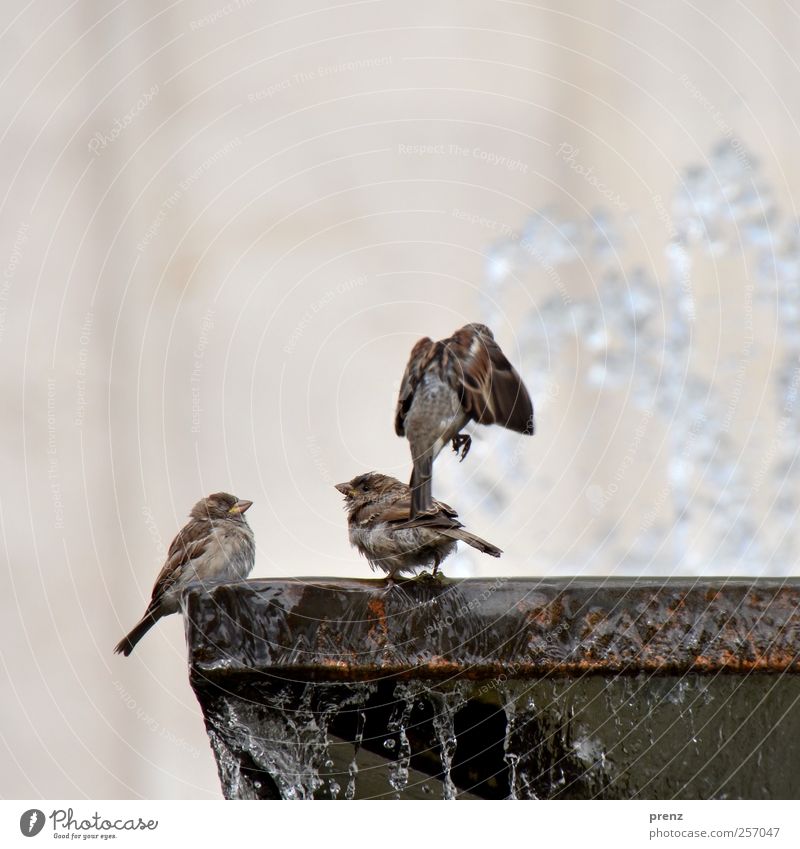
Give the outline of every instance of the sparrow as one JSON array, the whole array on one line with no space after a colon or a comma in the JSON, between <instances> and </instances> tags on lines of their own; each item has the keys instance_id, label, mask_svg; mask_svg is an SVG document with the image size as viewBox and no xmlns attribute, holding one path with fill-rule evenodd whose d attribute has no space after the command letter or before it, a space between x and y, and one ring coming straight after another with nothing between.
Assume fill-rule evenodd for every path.
<instances>
[{"instance_id":1,"label":"sparrow","mask_svg":"<svg viewBox=\"0 0 800 849\"><path fill-rule=\"evenodd\" d=\"M372 569L378 567L387 573L390 583L401 572L415 570L432 565L434 577L443 560L455 551L459 540L493 557L500 557L502 550L469 532L458 520L456 511L442 502L434 501L428 511L414 519L410 517L411 491L409 486L392 477L371 471L347 482L334 486L345 498L345 508L348 513L349 541L369 562Z\"/></svg>"},{"instance_id":2,"label":"sparrow","mask_svg":"<svg viewBox=\"0 0 800 849\"><path fill-rule=\"evenodd\" d=\"M470 323L454 332L451 337L435 342L426 337L418 341L412 350L402 381L396 408L395 432L409 439L413 466L411 517L414 518L432 508L432 465L444 445L450 442L463 461L470 449L471 436L459 433L470 420L487 425L496 423L519 433L530 435L534 434L534 412L530 397L519 375L495 341L492 331L484 324Z\"/></svg>"},{"instance_id":3,"label":"sparrow","mask_svg":"<svg viewBox=\"0 0 800 849\"><path fill-rule=\"evenodd\" d=\"M223 492L212 494L196 503L190 512L190 520L177 535L169 547L167 559L154 585L151 600L141 620L117 645L113 651L128 656L139 641L161 617L178 612L181 594L191 583L208 581L241 580L247 577L253 568L255 556L254 535L244 515L253 503Z\"/></svg>"}]
</instances>

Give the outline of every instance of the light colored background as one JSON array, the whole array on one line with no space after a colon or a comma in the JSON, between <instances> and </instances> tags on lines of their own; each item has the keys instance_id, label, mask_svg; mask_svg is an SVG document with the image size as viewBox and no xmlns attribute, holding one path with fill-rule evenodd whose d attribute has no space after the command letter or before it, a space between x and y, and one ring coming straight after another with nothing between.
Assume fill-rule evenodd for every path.
<instances>
[{"instance_id":1,"label":"light colored background","mask_svg":"<svg viewBox=\"0 0 800 849\"><path fill-rule=\"evenodd\" d=\"M533 210L550 207L566 218L608 201L557 152L567 142L625 205L620 246L627 268L642 262L658 280L665 274L665 232L654 196L669 200L687 167L703 162L720 139L735 139L755 154L785 216L791 217L798 178L798 11L788 2L488 2L236 2L6 3L0 50L2 108L0 338L3 436L0 511L3 547L0 795L7 797L220 797L197 703L187 684L181 623L176 616L160 624L128 660L111 655L112 646L142 613L166 547L198 496L222 488L256 502L249 515L259 545L255 576L369 574L348 543L335 482L371 468L408 477L407 447L391 429L395 395L410 346L423 333L438 338L479 315L487 249L499 234L459 213L518 228ZM459 483L491 461L494 432L482 433L479 449L462 467L443 457L438 494L452 501L472 527L507 550L502 562L460 559L455 574L562 574L616 571L616 549L604 548L586 492L611 480L641 416L625 407L625 393L587 388L577 348L552 367L549 396L537 398L539 434L519 447L526 459L510 513L490 521L490 511L459 501ZM710 310L693 338L708 374L725 388L730 360L742 346L747 262L726 259L700 264L695 295ZM768 313L758 318L757 343L739 398L742 457L756 464L763 441L749 414L775 402L764 394L779 341ZM654 424L612 507L616 515L629 517L664 480L666 428ZM534 364L515 331L515 318L552 294L552 280L541 276L517 290L498 331L500 343L528 374ZM588 261L560 272L574 298L592 296L595 281ZM438 152L411 153L413 145L440 145ZM490 164L488 154L518 163Z\"/></svg>"}]
</instances>

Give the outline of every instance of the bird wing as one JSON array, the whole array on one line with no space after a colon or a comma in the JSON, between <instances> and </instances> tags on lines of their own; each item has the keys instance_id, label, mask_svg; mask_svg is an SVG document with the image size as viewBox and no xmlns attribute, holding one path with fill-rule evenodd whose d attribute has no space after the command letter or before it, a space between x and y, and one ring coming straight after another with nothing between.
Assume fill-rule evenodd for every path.
<instances>
[{"instance_id":1,"label":"bird wing","mask_svg":"<svg viewBox=\"0 0 800 849\"><path fill-rule=\"evenodd\" d=\"M519 375L492 337L465 327L456 332L446 343L446 355L453 359L453 368L443 370L454 381L453 389L459 393L464 411L475 421L482 424L499 424L517 432L530 435L534 433L534 412L530 397Z\"/></svg>"},{"instance_id":2,"label":"bird wing","mask_svg":"<svg viewBox=\"0 0 800 849\"><path fill-rule=\"evenodd\" d=\"M457 514L455 510L442 502L434 501L431 509L410 519L411 503L411 493L406 494L388 503L374 503L365 505L356 515L355 520L358 524L385 523L390 525L395 529L401 529L423 527L434 529L449 529L461 527L461 523L457 521Z\"/></svg>"},{"instance_id":3,"label":"bird wing","mask_svg":"<svg viewBox=\"0 0 800 849\"><path fill-rule=\"evenodd\" d=\"M159 601L174 585L181 575L185 566L192 561L201 557L208 549L214 540L213 536L210 532L210 524L207 520L199 521L195 519L182 528L171 543L166 561L154 585L150 607L156 606Z\"/></svg>"},{"instance_id":4,"label":"bird wing","mask_svg":"<svg viewBox=\"0 0 800 849\"><path fill-rule=\"evenodd\" d=\"M424 337L417 342L411 352L402 380L396 408L395 425L395 431L398 436L405 436L405 417L411 405L418 384L435 351L435 344L429 337Z\"/></svg>"}]
</instances>

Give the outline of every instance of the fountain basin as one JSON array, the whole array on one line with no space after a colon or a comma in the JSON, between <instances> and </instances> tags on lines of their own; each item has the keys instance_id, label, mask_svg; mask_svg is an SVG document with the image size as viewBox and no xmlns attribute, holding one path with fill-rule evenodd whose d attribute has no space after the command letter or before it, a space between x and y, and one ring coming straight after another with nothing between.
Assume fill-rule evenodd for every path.
<instances>
[{"instance_id":1,"label":"fountain basin","mask_svg":"<svg viewBox=\"0 0 800 849\"><path fill-rule=\"evenodd\" d=\"M199 698L226 798L461 798L626 798L793 797L800 794L798 702L800 691L800 581L728 579L499 579L491 580L407 581L387 592L384 581L312 579L255 580L190 589L184 601L191 684Z\"/></svg>"}]
</instances>

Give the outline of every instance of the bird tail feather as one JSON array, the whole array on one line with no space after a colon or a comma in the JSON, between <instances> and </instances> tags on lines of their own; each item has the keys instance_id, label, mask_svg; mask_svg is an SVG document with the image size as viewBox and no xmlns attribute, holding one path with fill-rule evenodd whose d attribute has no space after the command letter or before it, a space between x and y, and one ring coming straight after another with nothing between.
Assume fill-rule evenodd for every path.
<instances>
[{"instance_id":1,"label":"bird tail feather","mask_svg":"<svg viewBox=\"0 0 800 849\"><path fill-rule=\"evenodd\" d=\"M114 650L115 653L129 656L137 644L142 638L156 623L160 617L148 611L142 618L138 624L118 643Z\"/></svg>"},{"instance_id":2,"label":"bird tail feather","mask_svg":"<svg viewBox=\"0 0 800 849\"><path fill-rule=\"evenodd\" d=\"M430 452L415 459L414 462L410 485L412 491L410 519L413 519L420 514L428 511L433 507L432 488L432 472L433 458Z\"/></svg>"},{"instance_id":3,"label":"bird tail feather","mask_svg":"<svg viewBox=\"0 0 800 849\"><path fill-rule=\"evenodd\" d=\"M447 530L440 531L445 535L464 542L483 553L499 558L503 552L499 548L462 528Z\"/></svg>"}]
</instances>

